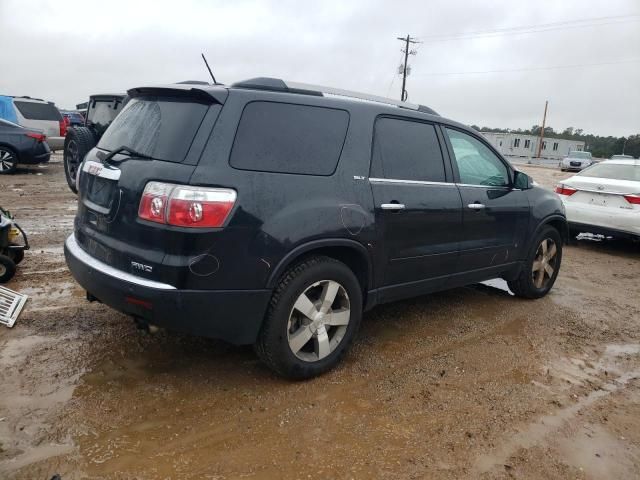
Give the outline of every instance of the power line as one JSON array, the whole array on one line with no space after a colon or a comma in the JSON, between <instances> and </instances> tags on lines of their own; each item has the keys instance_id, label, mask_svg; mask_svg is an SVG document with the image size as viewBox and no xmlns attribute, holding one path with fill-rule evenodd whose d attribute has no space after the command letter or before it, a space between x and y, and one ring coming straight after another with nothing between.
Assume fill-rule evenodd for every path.
<instances>
[{"instance_id":1,"label":"power line","mask_svg":"<svg viewBox=\"0 0 640 480\"><path fill-rule=\"evenodd\" d=\"M419 37L420 40L427 40L430 42L436 42L451 41L474 38L489 38L497 36L512 35L518 35L551 31L556 30L580 28L617 24L640 21L640 14L631 14L627 15L602 17L595 17L588 19L583 19L524 26L466 32L455 34L432 35Z\"/></svg>"},{"instance_id":2,"label":"power line","mask_svg":"<svg viewBox=\"0 0 640 480\"><path fill-rule=\"evenodd\" d=\"M533 71L537 71L558 69L577 68L609 65L639 62L640 58L634 58L617 61L585 64L556 65L552 66L536 67L512 69L502 69L494 70L476 71L454 72L437 72L423 74L419 76L436 76L459 75L469 75L482 74L501 73L520 72Z\"/></svg>"}]
</instances>

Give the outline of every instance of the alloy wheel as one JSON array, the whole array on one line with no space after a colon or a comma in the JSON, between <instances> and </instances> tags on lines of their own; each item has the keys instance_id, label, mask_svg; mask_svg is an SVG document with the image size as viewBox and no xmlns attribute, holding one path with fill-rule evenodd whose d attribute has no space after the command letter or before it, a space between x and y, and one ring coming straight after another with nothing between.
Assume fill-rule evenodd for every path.
<instances>
[{"instance_id":1,"label":"alloy wheel","mask_svg":"<svg viewBox=\"0 0 640 480\"><path fill-rule=\"evenodd\" d=\"M324 359L336 349L346 334L351 315L349 297L344 287L336 281L330 280L322 280L311 285L300 295L294 304L289 316L287 335L289 347L296 357L304 361L313 362Z\"/></svg>"},{"instance_id":2,"label":"alloy wheel","mask_svg":"<svg viewBox=\"0 0 640 480\"><path fill-rule=\"evenodd\" d=\"M0 264L0 277L1 277L6 274L7 270L6 266L2 264Z\"/></svg>"},{"instance_id":3,"label":"alloy wheel","mask_svg":"<svg viewBox=\"0 0 640 480\"><path fill-rule=\"evenodd\" d=\"M554 275L557 265L557 247L555 241L550 238L544 238L537 248L535 257L532 266L532 278L535 288L539 289L546 288Z\"/></svg>"},{"instance_id":4,"label":"alloy wheel","mask_svg":"<svg viewBox=\"0 0 640 480\"><path fill-rule=\"evenodd\" d=\"M16 162L16 160L12 152L0 148L0 171L7 171L11 170Z\"/></svg>"}]
</instances>

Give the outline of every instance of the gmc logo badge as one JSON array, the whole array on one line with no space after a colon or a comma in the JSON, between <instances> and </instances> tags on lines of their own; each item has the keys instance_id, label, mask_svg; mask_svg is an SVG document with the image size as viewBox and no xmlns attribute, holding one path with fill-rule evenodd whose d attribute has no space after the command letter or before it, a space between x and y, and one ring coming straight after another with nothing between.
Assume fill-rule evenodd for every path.
<instances>
[{"instance_id":1,"label":"gmc logo badge","mask_svg":"<svg viewBox=\"0 0 640 480\"><path fill-rule=\"evenodd\" d=\"M99 175L101 172L103 168L101 166L93 164L90 164L88 168L88 173L92 174L93 175Z\"/></svg>"},{"instance_id":2,"label":"gmc logo badge","mask_svg":"<svg viewBox=\"0 0 640 480\"><path fill-rule=\"evenodd\" d=\"M152 272L153 267L151 266L140 263L139 262L131 261L131 265L132 269L139 271L150 273Z\"/></svg>"}]
</instances>

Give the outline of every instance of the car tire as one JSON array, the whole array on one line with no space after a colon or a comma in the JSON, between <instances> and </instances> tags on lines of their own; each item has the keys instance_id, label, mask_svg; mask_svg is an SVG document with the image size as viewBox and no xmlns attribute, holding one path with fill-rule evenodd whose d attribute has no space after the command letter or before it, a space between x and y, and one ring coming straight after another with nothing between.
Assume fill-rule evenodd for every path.
<instances>
[{"instance_id":1,"label":"car tire","mask_svg":"<svg viewBox=\"0 0 640 480\"><path fill-rule=\"evenodd\" d=\"M12 259L4 255L0 255L0 283L4 283L9 281L15 274L16 270L16 265Z\"/></svg>"},{"instance_id":2,"label":"car tire","mask_svg":"<svg viewBox=\"0 0 640 480\"><path fill-rule=\"evenodd\" d=\"M508 286L515 295L523 298L534 299L543 297L550 291L554 284L561 266L562 254L562 239L560 233L553 226L546 225L536 236L529 250L523 269L515 280L508 282Z\"/></svg>"},{"instance_id":3,"label":"car tire","mask_svg":"<svg viewBox=\"0 0 640 480\"><path fill-rule=\"evenodd\" d=\"M13 262L17 265L21 263L24 258L24 251L21 247L20 249L10 249L9 252L9 256ZM13 247L14 244L9 245Z\"/></svg>"},{"instance_id":4,"label":"car tire","mask_svg":"<svg viewBox=\"0 0 640 480\"><path fill-rule=\"evenodd\" d=\"M7 146L0 145L0 174L11 174L15 172L17 167L18 159L16 152L11 148Z\"/></svg>"},{"instance_id":5,"label":"car tire","mask_svg":"<svg viewBox=\"0 0 640 480\"><path fill-rule=\"evenodd\" d=\"M344 356L358 331L362 314L362 287L351 269L341 262L325 256L313 256L299 262L285 272L280 279L271 299L266 316L254 347L257 354L264 363L281 376L291 379L301 380L317 376L333 368Z\"/></svg>"},{"instance_id":6,"label":"car tire","mask_svg":"<svg viewBox=\"0 0 640 480\"><path fill-rule=\"evenodd\" d=\"M68 186L75 193L77 193L76 184L76 179L77 171L86 155L96 144L96 140L92 131L86 127L75 127L68 130L65 138L63 159L65 174Z\"/></svg>"}]
</instances>

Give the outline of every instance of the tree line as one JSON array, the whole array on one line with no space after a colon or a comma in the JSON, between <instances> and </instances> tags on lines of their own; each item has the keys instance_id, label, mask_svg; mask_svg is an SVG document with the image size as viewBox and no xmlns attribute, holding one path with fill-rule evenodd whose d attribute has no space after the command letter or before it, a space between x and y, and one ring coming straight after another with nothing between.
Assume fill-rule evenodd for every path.
<instances>
[{"instance_id":1,"label":"tree line","mask_svg":"<svg viewBox=\"0 0 640 480\"><path fill-rule=\"evenodd\" d=\"M640 133L626 137L600 136L586 133L580 128L569 127L560 132L556 132L552 127L545 127L544 134L545 138L553 138L582 141L585 141L585 150L591 152L594 157L605 158L609 158L613 155L618 155L623 153L638 158L640 157ZM518 134L539 136L541 128L539 125L532 126L531 129L517 129L513 130L500 128L480 127L475 124L471 127L478 131L498 133L514 133Z\"/></svg>"}]
</instances>

